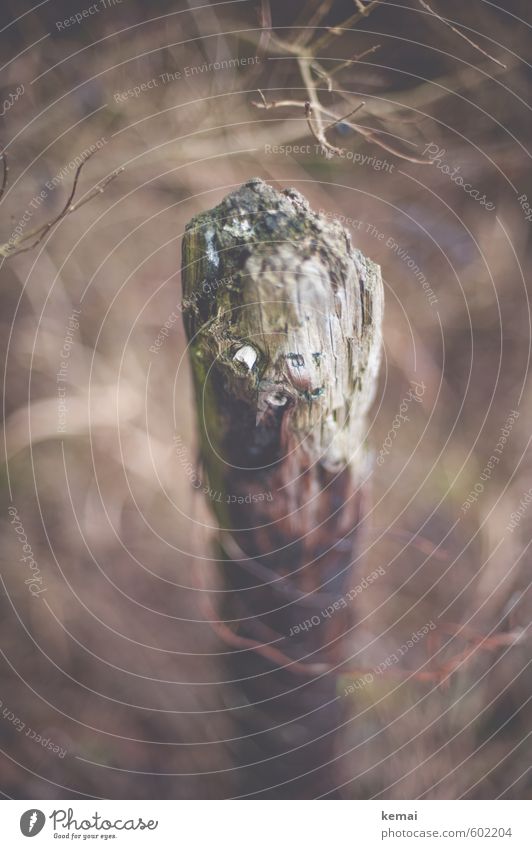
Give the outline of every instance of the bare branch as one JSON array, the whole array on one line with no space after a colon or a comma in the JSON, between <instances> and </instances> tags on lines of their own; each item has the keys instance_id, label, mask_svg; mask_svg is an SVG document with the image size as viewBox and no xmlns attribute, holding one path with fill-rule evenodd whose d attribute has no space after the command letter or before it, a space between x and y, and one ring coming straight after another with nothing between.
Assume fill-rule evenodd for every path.
<instances>
[{"instance_id":1,"label":"bare branch","mask_svg":"<svg viewBox=\"0 0 532 849\"><path fill-rule=\"evenodd\" d=\"M337 125L345 122L364 107L366 104L364 100L356 107L350 112L344 116L334 121L328 125L324 130L327 131Z\"/></svg>"},{"instance_id":2,"label":"bare branch","mask_svg":"<svg viewBox=\"0 0 532 849\"><path fill-rule=\"evenodd\" d=\"M334 68L330 71L328 73L329 78L331 78L346 68L377 51L381 46L379 43L359 54L355 54L351 59L347 60Z\"/></svg>"},{"instance_id":3,"label":"bare branch","mask_svg":"<svg viewBox=\"0 0 532 849\"><path fill-rule=\"evenodd\" d=\"M120 168L113 172L100 182L82 198L77 203L73 204L81 172L84 166L96 151L91 151L82 161L77 168L74 177L72 186L66 201L59 213L50 220L15 239L0 245L0 257L8 258L34 249L44 238L51 228L68 215L72 214L96 196L104 191L105 187L125 169Z\"/></svg>"},{"instance_id":4,"label":"bare branch","mask_svg":"<svg viewBox=\"0 0 532 849\"><path fill-rule=\"evenodd\" d=\"M432 161L407 154L384 141L378 136L376 131L361 126L346 119L339 118L333 113L318 103L316 107L312 107L314 116L317 110L323 116L336 122L344 123L351 129L373 143L390 153L404 160L415 164L428 165L433 165ZM302 108L306 110L306 104L310 101L286 100L267 102L262 92L260 92L263 102L251 101L256 108L262 108L267 110L288 107ZM315 137L314 127L312 127L313 134ZM322 125L321 131L323 134L324 128ZM343 149L335 149L341 152ZM322 143L321 139L318 140Z\"/></svg>"},{"instance_id":5,"label":"bare branch","mask_svg":"<svg viewBox=\"0 0 532 849\"><path fill-rule=\"evenodd\" d=\"M376 130L363 127L348 120L362 107L358 106L343 118L339 118L321 105L315 77L325 80L329 92L333 91L332 77L344 69L379 49L381 45L375 45L350 59L340 63L331 71L325 70L318 58L319 53L334 37L351 28L360 20L367 17L383 0L372 0L366 5L360 0L354 0L357 11L340 25L332 28L310 45L306 36L300 36L291 44L277 41L277 46L297 58L302 81L308 97L304 102L287 100L268 103L260 89L261 102L252 102L256 107L267 109L290 105L303 109L310 132L323 149L335 155L343 155L345 150L330 143L326 136L328 130L340 123L344 123L368 141L380 147L384 150L404 160L417 164L432 164L431 161L405 153L383 139ZM505 68L504 64L490 55L430 7L426 0L418 0L423 8L488 58ZM323 0L311 16L305 32L312 31L331 9L332 3L327 0ZM332 122L325 128L323 117L332 118Z\"/></svg>"},{"instance_id":6,"label":"bare branch","mask_svg":"<svg viewBox=\"0 0 532 849\"><path fill-rule=\"evenodd\" d=\"M82 198L76 203L69 207L66 214L71 214L75 212L98 195L103 193L106 187L121 173L125 170L123 166L114 171L95 186L86 196Z\"/></svg>"},{"instance_id":7,"label":"bare branch","mask_svg":"<svg viewBox=\"0 0 532 849\"><path fill-rule=\"evenodd\" d=\"M486 57L500 66L505 69L508 67L505 64L496 58L492 56L475 42L451 24L447 19L443 18L440 14L430 7L426 0L418 0L419 4L438 20L447 26L456 34L467 42L471 46L477 50Z\"/></svg>"},{"instance_id":8,"label":"bare branch","mask_svg":"<svg viewBox=\"0 0 532 849\"><path fill-rule=\"evenodd\" d=\"M325 135L325 131L321 128L315 128L311 119L312 113L312 108L310 102L306 101L304 105L305 113L307 119L307 123L312 135L323 148L334 154L338 155L342 153L342 149L334 146L329 143Z\"/></svg>"},{"instance_id":9,"label":"bare branch","mask_svg":"<svg viewBox=\"0 0 532 849\"><path fill-rule=\"evenodd\" d=\"M257 89L258 92L261 98L261 103L257 103L256 101L251 101L251 105L255 106L259 108L263 108L267 110L275 104L270 104L267 102L261 89Z\"/></svg>"},{"instance_id":10,"label":"bare branch","mask_svg":"<svg viewBox=\"0 0 532 849\"><path fill-rule=\"evenodd\" d=\"M308 93L308 99L312 113L315 118L315 129L318 137L324 137L323 124L320 107L321 105L317 94L316 87L312 74L311 69L312 60L304 57L300 57L298 63L302 80ZM311 112L307 112L307 107L305 103L305 114L309 120ZM325 139L325 147L329 143Z\"/></svg>"},{"instance_id":11,"label":"bare branch","mask_svg":"<svg viewBox=\"0 0 532 849\"><path fill-rule=\"evenodd\" d=\"M331 76L316 60L312 61L310 66L312 71L321 79L325 80L327 87L328 92L332 91L332 83Z\"/></svg>"},{"instance_id":12,"label":"bare branch","mask_svg":"<svg viewBox=\"0 0 532 849\"><path fill-rule=\"evenodd\" d=\"M366 18L377 6L381 4L382 0L372 0L364 10L364 12L358 11L345 20L341 25L331 28L320 38L315 41L313 45L314 56L337 36L342 34L346 29L350 28L361 20Z\"/></svg>"},{"instance_id":13,"label":"bare branch","mask_svg":"<svg viewBox=\"0 0 532 849\"><path fill-rule=\"evenodd\" d=\"M272 18L270 0L261 0L261 6L259 10L259 21L261 29L261 32L258 44L258 52L260 56L266 53L272 34Z\"/></svg>"},{"instance_id":14,"label":"bare branch","mask_svg":"<svg viewBox=\"0 0 532 849\"><path fill-rule=\"evenodd\" d=\"M0 189L0 200L1 200L5 192L7 186L8 176L8 169L7 156L4 150L1 151L0 156L2 163L2 179Z\"/></svg>"},{"instance_id":15,"label":"bare branch","mask_svg":"<svg viewBox=\"0 0 532 849\"><path fill-rule=\"evenodd\" d=\"M300 33L295 40L295 44L302 46L308 44L314 34L313 30L318 27L321 22L329 12L333 4L334 0L323 0L305 24Z\"/></svg>"}]
</instances>

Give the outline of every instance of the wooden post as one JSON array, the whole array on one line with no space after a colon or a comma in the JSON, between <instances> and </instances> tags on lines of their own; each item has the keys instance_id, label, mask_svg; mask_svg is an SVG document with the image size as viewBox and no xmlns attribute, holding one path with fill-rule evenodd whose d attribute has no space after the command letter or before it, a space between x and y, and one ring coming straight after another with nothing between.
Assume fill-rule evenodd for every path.
<instances>
[{"instance_id":1,"label":"wooden post","mask_svg":"<svg viewBox=\"0 0 532 849\"><path fill-rule=\"evenodd\" d=\"M210 500L220 526L218 553L226 590L218 610L220 632L229 646L229 667L237 696L235 713L243 738L234 754L235 766L241 766L242 793L264 798L306 798L334 792L338 775L333 761L335 733L343 713L335 687L342 660L342 636L355 615L344 594L353 583L352 568L362 516L361 480L368 467L364 443L366 413L375 393L380 354L383 295L379 268L355 249L341 224L312 211L304 198L292 188L279 192L259 179L251 179L216 207L195 217L187 227L183 242L183 308L196 393L203 465L211 491Z\"/></svg>"}]
</instances>

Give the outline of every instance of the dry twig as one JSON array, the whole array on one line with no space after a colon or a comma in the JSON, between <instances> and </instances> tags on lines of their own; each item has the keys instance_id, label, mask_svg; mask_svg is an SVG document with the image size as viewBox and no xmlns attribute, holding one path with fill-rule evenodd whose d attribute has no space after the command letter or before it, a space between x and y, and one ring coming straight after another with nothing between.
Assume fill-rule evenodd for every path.
<instances>
[{"instance_id":1,"label":"dry twig","mask_svg":"<svg viewBox=\"0 0 532 849\"><path fill-rule=\"evenodd\" d=\"M262 29L258 45L258 52L260 56L266 53L271 38L272 22L271 8L269 0L261 0L261 6L259 12L259 18L261 29Z\"/></svg>"},{"instance_id":2,"label":"dry twig","mask_svg":"<svg viewBox=\"0 0 532 849\"><path fill-rule=\"evenodd\" d=\"M431 7L425 0L418 0L419 4L439 21L450 28L454 33L466 41L471 46L477 50L486 57L500 66L505 69L508 67L505 64L496 58L492 56L475 42L458 29L446 19L433 9Z\"/></svg>"},{"instance_id":3,"label":"dry twig","mask_svg":"<svg viewBox=\"0 0 532 849\"><path fill-rule=\"evenodd\" d=\"M8 170L7 157L5 151L1 151L0 157L2 162L2 179L0 189L0 201L5 193L5 191L7 184L8 174Z\"/></svg>"},{"instance_id":4,"label":"dry twig","mask_svg":"<svg viewBox=\"0 0 532 849\"><path fill-rule=\"evenodd\" d=\"M334 155L345 156L345 149L331 144L326 135L327 131L340 123L344 123L367 140L401 159L418 164L432 164L425 159L407 154L381 139L375 130L367 128L346 120L361 108L360 104L343 119L321 105L314 76L325 81L328 92L333 90L332 80L333 76L376 51L381 45L376 45L339 64L330 71L326 70L318 59L319 54L333 38L352 28L361 20L367 18L375 8L381 4L382 0L372 0L366 5L360 0L353 0L357 10L340 25L331 28L311 43L312 34L332 8L331 0L324 0L311 15L308 23L292 43L281 40L273 33L269 0L263 0L260 15L262 31L260 42L262 46L264 32L268 32L268 42L286 54L294 56L297 60L302 81L308 96L304 102L287 100L268 103L260 90L261 102L252 102L256 107L267 109L290 105L303 109L309 130L325 151ZM507 68L502 62L492 56L429 6L426 0L418 0L422 7L432 16L447 26L474 48L503 68ZM325 117L332 121L326 128L323 121Z\"/></svg>"},{"instance_id":5,"label":"dry twig","mask_svg":"<svg viewBox=\"0 0 532 849\"><path fill-rule=\"evenodd\" d=\"M76 203L73 203L82 169L87 162L97 151L93 151L83 158L75 172L72 187L65 203L59 213L50 220L23 234L11 237L8 241L0 245L0 257L7 258L32 250L40 243L55 224L75 212L98 195L102 193L108 184L118 176L124 169L120 168L113 172L101 181ZM7 183L7 174L8 170L6 153L2 152L1 157L3 164L3 170L2 185L0 191L0 200L4 193Z\"/></svg>"},{"instance_id":6,"label":"dry twig","mask_svg":"<svg viewBox=\"0 0 532 849\"><path fill-rule=\"evenodd\" d=\"M338 122L342 123L368 140L390 153L412 163L424 165L432 165L432 161L407 154L378 137L378 131L356 124L346 119L339 118L332 112L324 107L318 102L313 109L313 115L319 113L334 123ZM258 89L261 101L252 101L253 106L267 110L285 107L294 107L302 109L306 115L306 104L310 101L302 101L289 99L270 102L266 100L262 91ZM345 149L341 148L336 148L342 155ZM322 133L326 128L322 127Z\"/></svg>"},{"instance_id":7,"label":"dry twig","mask_svg":"<svg viewBox=\"0 0 532 849\"><path fill-rule=\"evenodd\" d=\"M315 41L313 45L313 51L315 55L332 41L337 36L342 34L346 29L350 28L361 20L366 18L377 6L381 4L382 0L372 0L364 9L364 11L358 11L352 15L340 25L331 28L322 36Z\"/></svg>"}]
</instances>

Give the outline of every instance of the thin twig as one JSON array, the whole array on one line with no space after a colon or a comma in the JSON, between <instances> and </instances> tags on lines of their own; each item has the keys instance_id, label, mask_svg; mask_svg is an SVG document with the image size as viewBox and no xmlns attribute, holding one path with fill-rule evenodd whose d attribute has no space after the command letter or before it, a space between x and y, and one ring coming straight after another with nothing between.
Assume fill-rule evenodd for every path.
<instances>
[{"instance_id":1,"label":"thin twig","mask_svg":"<svg viewBox=\"0 0 532 849\"><path fill-rule=\"evenodd\" d=\"M383 0L372 0L363 12L359 11L355 13L346 20L339 26L331 28L321 37L316 40L313 45L313 51L315 55L332 40L337 36L342 34L346 29L350 28L359 21L366 18Z\"/></svg>"},{"instance_id":2,"label":"thin twig","mask_svg":"<svg viewBox=\"0 0 532 849\"><path fill-rule=\"evenodd\" d=\"M258 44L258 52L260 56L266 53L272 34L272 19L271 8L269 0L261 0L261 6L259 12L259 21L261 29L261 32Z\"/></svg>"},{"instance_id":3,"label":"thin twig","mask_svg":"<svg viewBox=\"0 0 532 849\"><path fill-rule=\"evenodd\" d=\"M348 127L362 136L367 140L375 144L390 153L404 160L415 164L428 165L432 165L432 161L407 154L387 143L378 137L374 131L344 119L344 123ZM252 101L252 105L258 108L263 108L267 110L285 107L305 108L305 104L310 101L286 100L267 102L264 97L263 93L259 91L263 102ZM337 121L338 117L333 113L318 103L313 109L313 116L318 112L327 118Z\"/></svg>"},{"instance_id":4,"label":"thin twig","mask_svg":"<svg viewBox=\"0 0 532 849\"><path fill-rule=\"evenodd\" d=\"M507 66L503 62L492 56L475 42L451 24L447 19L443 18L440 14L430 7L426 0L418 0L421 6L434 16L438 20L447 26L456 34L467 42L471 46L477 50L490 60L496 63L503 68L507 70Z\"/></svg>"},{"instance_id":5,"label":"thin twig","mask_svg":"<svg viewBox=\"0 0 532 849\"><path fill-rule=\"evenodd\" d=\"M312 113L312 108L310 102L306 101L304 105L305 111L305 115L307 119L307 123L312 135L323 148L336 155L340 155L343 149L333 146L327 139L325 135L325 130L321 128L315 127L311 119Z\"/></svg>"},{"instance_id":6,"label":"thin twig","mask_svg":"<svg viewBox=\"0 0 532 849\"><path fill-rule=\"evenodd\" d=\"M449 679L458 667L466 664L480 650L492 652L501 648L518 644L523 639L523 632L519 630L511 632L503 632L489 636L484 636L473 632L466 637L466 641L470 641L471 645L454 655L451 659L431 668L414 671L404 669L400 666L388 668L383 675L401 679L411 679L415 681L426 681L441 684L445 679ZM212 628L225 643L242 650L248 649L256 652L272 662L273 664L297 674L301 674L313 677L330 672L339 672L338 668L325 663L309 663L292 659L277 647L239 635L223 622L216 619L216 614L209 601L204 600L207 618ZM340 675L356 678L371 673L375 673L375 667L342 669ZM278 634L275 641L282 642L283 636ZM450 633L454 633L453 629L443 628Z\"/></svg>"},{"instance_id":7,"label":"thin twig","mask_svg":"<svg viewBox=\"0 0 532 849\"><path fill-rule=\"evenodd\" d=\"M77 168L74 177L72 186L66 201L59 213L52 219L22 235L12 242L11 240L0 246L0 256L6 258L26 252L35 248L44 238L53 226L68 215L72 214L96 196L104 191L105 187L125 169L120 168L113 172L100 182L75 204L72 204L77 190L80 174L84 166L96 151L91 151L82 161ZM32 243L27 245L28 240Z\"/></svg>"},{"instance_id":8,"label":"thin twig","mask_svg":"<svg viewBox=\"0 0 532 849\"><path fill-rule=\"evenodd\" d=\"M0 155L2 162L2 180L0 188L0 201L4 195L7 184L8 176L8 168L7 155L3 149Z\"/></svg>"},{"instance_id":9,"label":"thin twig","mask_svg":"<svg viewBox=\"0 0 532 849\"><path fill-rule=\"evenodd\" d=\"M298 62L299 68L302 80L308 94L308 101L316 122L316 132L319 136L323 136L323 122L321 117L320 104L316 89L316 86L312 76L311 67L310 67L312 60L307 57L299 57ZM307 114L307 107L305 103L305 114Z\"/></svg>"},{"instance_id":10,"label":"thin twig","mask_svg":"<svg viewBox=\"0 0 532 849\"><path fill-rule=\"evenodd\" d=\"M315 60L313 60L310 66L312 70L316 75L322 79L324 79L327 85L327 89L330 93L332 90L332 82L330 74Z\"/></svg>"},{"instance_id":11,"label":"thin twig","mask_svg":"<svg viewBox=\"0 0 532 849\"><path fill-rule=\"evenodd\" d=\"M7 244L8 252L4 254L5 244L0 249L0 253L6 256L24 252L31 249L40 243L50 229L68 213L68 212L76 191L80 173L85 164L94 153L90 153L80 164L77 168L75 173L72 187L66 202L57 216L44 224L19 237L13 245ZM39 238L31 245L20 249L18 245L23 244L36 236Z\"/></svg>"},{"instance_id":12,"label":"thin twig","mask_svg":"<svg viewBox=\"0 0 532 849\"><path fill-rule=\"evenodd\" d=\"M297 58L301 77L308 96L305 102L287 100L268 103L262 92L259 91L262 103L252 103L259 108L269 109L292 105L304 109L305 115L310 132L325 150L337 155L343 154L344 150L331 144L326 137L327 130L342 122L370 142L375 144L384 150L404 160L417 164L432 164L431 161L404 153L377 136L378 131L362 127L347 120L339 118L321 105L313 74L326 81L328 92L333 90L332 79L334 75L379 49L380 45L375 45L350 59L342 62L331 71L326 71L317 58L321 50L336 36L350 29L359 21L366 18L383 0L372 0L366 6L359 0L354 0L357 11L340 25L328 29L326 33L309 45L306 35L299 36L292 44L280 41L272 36L271 43L276 45L285 52ZM505 69L506 65L490 55L438 13L424 0L418 0L422 7L435 18L447 26L455 33L488 58ZM305 29L305 33L310 32L321 22L332 6L331 0L323 0L310 18L310 24ZM322 117L332 118L333 122L326 129Z\"/></svg>"},{"instance_id":13,"label":"thin twig","mask_svg":"<svg viewBox=\"0 0 532 849\"><path fill-rule=\"evenodd\" d=\"M316 29L329 12L333 4L334 0L323 0L323 1L314 12L305 24L300 33L295 40L295 44L302 46L306 46L314 34L313 30Z\"/></svg>"},{"instance_id":14,"label":"thin twig","mask_svg":"<svg viewBox=\"0 0 532 849\"><path fill-rule=\"evenodd\" d=\"M325 128L325 132L326 132L337 125L345 122L364 107L367 103L363 100L357 107L343 117L336 120L331 123Z\"/></svg>"},{"instance_id":15,"label":"thin twig","mask_svg":"<svg viewBox=\"0 0 532 849\"><path fill-rule=\"evenodd\" d=\"M257 89L258 92L261 98L262 103L260 104L255 101L251 101L251 105L253 105L257 107L266 109L267 110L272 107L273 104L269 104L266 100L266 99L261 89Z\"/></svg>"},{"instance_id":16,"label":"thin twig","mask_svg":"<svg viewBox=\"0 0 532 849\"><path fill-rule=\"evenodd\" d=\"M328 76L331 78L344 69L348 67L380 49L381 45L377 44L359 54L354 55L351 59L347 60L334 68L328 72Z\"/></svg>"},{"instance_id":17,"label":"thin twig","mask_svg":"<svg viewBox=\"0 0 532 849\"><path fill-rule=\"evenodd\" d=\"M279 649L272 645L268 645L246 637L240 636L225 623L217 619L215 611L209 600L204 599L203 603L207 620L212 628L225 643L241 650L249 649L254 651L269 660L275 665L282 668L288 668L291 672L311 677L317 676L328 670L328 665L324 663L309 663L293 660ZM282 640L279 634L278 640Z\"/></svg>"}]
</instances>

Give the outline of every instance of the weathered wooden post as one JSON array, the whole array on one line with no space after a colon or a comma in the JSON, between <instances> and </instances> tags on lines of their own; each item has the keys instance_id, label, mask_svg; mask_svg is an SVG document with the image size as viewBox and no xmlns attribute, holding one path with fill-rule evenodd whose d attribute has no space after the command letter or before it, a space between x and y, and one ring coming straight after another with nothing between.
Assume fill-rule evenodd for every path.
<instances>
[{"instance_id":1,"label":"weathered wooden post","mask_svg":"<svg viewBox=\"0 0 532 849\"><path fill-rule=\"evenodd\" d=\"M184 313L196 393L203 463L220 529L218 552L226 589L217 611L229 650L229 666L239 698L235 712L243 737L236 756L242 768L242 793L277 798L308 798L335 791L334 733L343 715L335 684L341 668L344 632L353 620L353 611L343 596L353 580L352 570L362 514L361 481L367 465L364 443L366 413L375 393L380 354L383 295L379 268L351 246L349 235L340 224L312 211L304 198L294 190L277 191L259 179L252 179L210 210L192 219L183 239L183 279Z\"/></svg>"}]
</instances>

